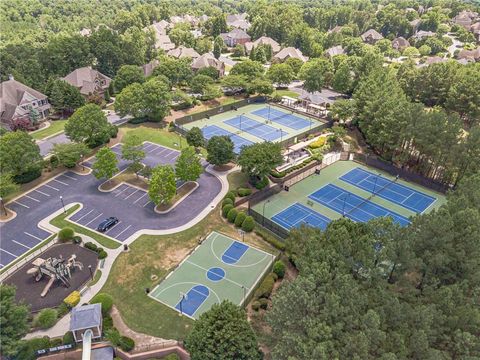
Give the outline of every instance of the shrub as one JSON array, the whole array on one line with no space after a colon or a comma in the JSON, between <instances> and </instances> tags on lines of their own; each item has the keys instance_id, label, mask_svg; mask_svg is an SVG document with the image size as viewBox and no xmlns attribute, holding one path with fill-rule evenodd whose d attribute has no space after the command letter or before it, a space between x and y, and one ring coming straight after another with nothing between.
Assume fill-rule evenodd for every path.
<instances>
[{"instance_id":1,"label":"shrub","mask_svg":"<svg viewBox=\"0 0 480 360\"><path fill-rule=\"evenodd\" d=\"M250 232L254 229L255 225L255 221L254 221L253 217L249 216L246 216L246 217L242 224L242 230L244 230L246 232Z\"/></svg>"},{"instance_id":2,"label":"shrub","mask_svg":"<svg viewBox=\"0 0 480 360\"><path fill-rule=\"evenodd\" d=\"M128 123L133 124L139 124L147 122L147 118L143 117L138 117L140 118L134 118L129 120Z\"/></svg>"},{"instance_id":3,"label":"shrub","mask_svg":"<svg viewBox=\"0 0 480 360\"><path fill-rule=\"evenodd\" d=\"M259 236L265 241L269 243L279 250L284 251L285 249L285 243L263 230L258 229L254 232Z\"/></svg>"},{"instance_id":4,"label":"shrub","mask_svg":"<svg viewBox=\"0 0 480 360\"><path fill-rule=\"evenodd\" d=\"M278 275L276 273L272 272L271 274L273 278L274 281L276 282L278 279Z\"/></svg>"},{"instance_id":5,"label":"shrub","mask_svg":"<svg viewBox=\"0 0 480 360\"><path fill-rule=\"evenodd\" d=\"M58 316L57 312L55 309L47 308L42 310L41 310L39 314L35 317L34 322L33 321L35 327L39 327L43 329L47 329L53 326L57 322Z\"/></svg>"},{"instance_id":6,"label":"shrub","mask_svg":"<svg viewBox=\"0 0 480 360\"><path fill-rule=\"evenodd\" d=\"M260 190L264 188L268 185L269 181L268 182L268 177L265 176L263 179L255 184L256 189Z\"/></svg>"},{"instance_id":7,"label":"shrub","mask_svg":"<svg viewBox=\"0 0 480 360\"><path fill-rule=\"evenodd\" d=\"M252 308L254 311L258 311L260 308L260 302L256 300L252 302Z\"/></svg>"},{"instance_id":8,"label":"shrub","mask_svg":"<svg viewBox=\"0 0 480 360\"><path fill-rule=\"evenodd\" d=\"M58 306L57 311L58 317L60 318L67 314L70 310L69 306L64 302L63 302Z\"/></svg>"},{"instance_id":9,"label":"shrub","mask_svg":"<svg viewBox=\"0 0 480 360\"><path fill-rule=\"evenodd\" d=\"M134 340L130 338L125 336L121 336L120 341L120 348L124 351L128 352L132 350L135 346L135 344Z\"/></svg>"},{"instance_id":10,"label":"shrub","mask_svg":"<svg viewBox=\"0 0 480 360\"><path fill-rule=\"evenodd\" d=\"M21 174L17 175L14 176L14 182L18 184L22 184L27 183L41 176L41 170L40 168L36 168Z\"/></svg>"},{"instance_id":11,"label":"shrub","mask_svg":"<svg viewBox=\"0 0 480 360\"><path fill-rule=\"evenodd\" d=\"M60 338L53 338L55 339L51 339L51 341L50 346L53 347L61 346L63 343L62 339Z\"/></svg>"},{"instance_id":12,"label":"shrub","mask_svg":"<svg viewBox=\"0 0 480 360\"><path fill-rule=\"evenodd\" d=\"M64 303L71 308L75 307L80 301L80 295L79 291L74 291L68 295L64 300Z\"/></svg>"},{"instance_id":13,"label":"shrub","mask_svg":"<svg viewBox=\"0 0 480 360\"><path fill-rule=\"evenodd\" d=\"M118 133L118 127L115 125L111 125L109 128L109 134L111 138L116 138Z\"/></svg>"},{"instance_id":14,"label":"shrub","mask_svg":"<svg viewBox=\"0 0 480 360\"><path fill-rule=\"evenodd\" d=\"M74 243L77 244L81 244L82 240L82 238L80 236L76 235L74 237L73 235L73 239L72 237Z\"/></svg>"},{"instance_id":15,"label":"shrub","mask_svg":"<svg viewBox=\"0 0 480 360\"><path fill-rule=\"evenodd\" d=\"M265 278L255 293L255 296L257 299L262 298L267 298L270 296L274 286L275 281L274 280L272 273L269 273Z\"/></svg>"},{"instance_id":16,"label":"shrub","mask_svg":"<svg viewBox=\"0 0 480 360\"><path fill-rule=\"evenodd\" d=\"M95 243L91 242L86 242L84 245L86 249L92 250L96 252L98 247L97 246Z\"/></svg>"},{"instance_id":17,"label":"shrub","mask_svg":"<svg viewBox=\"0 0 480 360\"><path fill-rule=\"evenodd\" d=\"M247 188L239 188L237 191L238 196L242 197L250 195L252 192L252 190Z\"/></svg>"},{"instance_id":18,"label":"shrub","mask_svg":"<svg viewBox=\"0 0 480 360\"><path fill-rule=\"evenodd\" d=\"M326 141L327 138L324 135L323 137L319 137L318 139L311 143L310 143L308 147L312 149L315 149L323 147L325 145Z\"/></svg>"},{"instance_id":19,"label":"shrub","mask_svg":"<svg viewBox=\"0 0 480 360\"><path fill-rule=\"evenodd\" d=\"M258 300L260 308L264 309L266 310L268 306L268 300L265 298L261 298Z\"/></svg>"},{"instance_id":20,"label":"shrub","mask_svg":"<svg viewBox=\"0 0 480 360\"><path fill-rule=\"evenodd\" d=\"M232 199L228 198L225 198L222 202L222 207L228 204L232 205L233 207L234 201L233 203Z\"/></svg>"},{"instance_id":21,"label":"shrub","mask_svg":"<svg viewBox=\"0 0 480 360\"><path fill-rule=\"evenodd\" d=\"M286 267L283 261L279 260L274 263L272 271L280 278L283 278L285 274Z\"/></svg>"},{"instance_id":22,"label":"shrub","mask_svg":"<svg viewBox=\"0 0 480 360\"><path fill-rule=\"evenodd\" d=\"M223 199L227 199L228 198L232 200L232 202L235 202L236 195L234 191L230 191L224 196L226 197Z\"/></svg>"},{"instance_id":23,"label":"shrub","mask_svg":"<svg viewBox=\"0 0 480 360\"><path fill-rule=\"evenodd\" d=\"M106 315L102 317L104 318L103 319L102 323L104 332L106 332L111 329L113 328L113 320L111 316L110 315Z\"/></svg>"},{"instance_id":24,"label":"shrub","mask_svg":"<svg viewBox=\"0 0 480 360\"><path fill-rule=\"evenodd\" d=\"M109 294L105 293L98 293L100 294L95 295L90 302L91 303L89 304L100 303L102 308L102 313L103 315L107 315L110 311L113 305L113 299Z\"/></svg>"},{"instance_id":25,"label":"shrub","mask_svg":"<svg viewBox=\"0 0 480 360\"><path fill-rule=\"evenodd\" d=\"M64 334L63 339L63 344L73 344L75 341L73 335L74 334L70 331L68 331L68 332Z\"/></svg>"},{"instance_id":26,"label":"shrub","mask_svg":"<svg viewBox=\"0 0 480 360\"><path fill-rule=\"evenodd\" d=\"M236 217L234 223L236 227L241 227L244 221L247 216L244 212L239 212Z\"/></svg>"},{"instance_id":27,"label":"shrub","mask_svg":"<svg viewBox=\"0 0 480 360\"><path fill-rule=\"evenodd\" d=\"M233 208L228 212L227 217L227 218L230 223L234 223L237 216L238 212L235 208Z\"/></svg>"},{"instance_id":28,"label":"shrub","mask_svg":"<svg viewBox=\"0 0 480 360\"><path fill-rule=\"evenodd\" d=\"M72 240L75 234L73 229L69 227L65 227L59 231L58 236L59 240L63 242L70 240Z\"/></svg>"},{"instance_id":29,"label":"shrub","mask_svg":"<svg viewBox=\"0 0 480 360\"><path fill-rule=\"evenodd\" d=\"M25 341L21 343L20 348L15 358L25 360L33 360L37 358L36 351L51 347L50 337L46 336L42 338L35 338Z\"/></svg>"},{"instance_id":30,"label":"shrub","mask_svg":"<svg viewBox=\"0 0 480 360\"><path fill-rule=\"evenodd\" d=\"M175 353L172 353L162 358L162 360L180 360L179 356Z\"/></svg>"},{"instance_id":31,"label":"shrub","mask_svg":"<svg viewBox=\"0 0 480 360\"><path fill-rule=\"evenodd\" d=\"M108 253L104 250L103 249L99 251L98 254L98 259L105 259L108 255Z\"/></svg>"},{"instance_id":32,"label":"shrub","mask_svg":"<svg viewBox=\"0 0 480 360\"><path fill-rule=\"evenodd\" d=\"M223 217L225 217L226 218L230 210L233 209L233 205L229 204L228 204L224 206L223 205L222 211Z\"/></svg>"}]
</instances>

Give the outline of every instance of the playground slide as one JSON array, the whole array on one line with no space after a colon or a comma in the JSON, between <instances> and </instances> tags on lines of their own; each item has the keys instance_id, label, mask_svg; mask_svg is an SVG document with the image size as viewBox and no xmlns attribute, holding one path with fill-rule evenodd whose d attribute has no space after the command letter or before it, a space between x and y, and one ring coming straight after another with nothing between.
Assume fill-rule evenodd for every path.
<instances>
[{"instance_id":1,"label":"playground slide","mask_svg":"<svg viewBox=\"0 0 480 360\"><path fill-rule=\"evenodd\" d=\"M92 330L89 329L83 333L83 345L82 356L82 360L90 360L91 358L91 343L93 334Z\"/></svg>"},{"instance_id":2,"label":"playground slide","mask_svg":"<svg viewBox=\"0 0 480 360\"><path fill-rule=\"evenodd\" d=\"M50 288L55 280L55 278L53 275L49 280L42 292L41 295L41 297L44 297L48 292Z\"/></svg>"}]
</instances>

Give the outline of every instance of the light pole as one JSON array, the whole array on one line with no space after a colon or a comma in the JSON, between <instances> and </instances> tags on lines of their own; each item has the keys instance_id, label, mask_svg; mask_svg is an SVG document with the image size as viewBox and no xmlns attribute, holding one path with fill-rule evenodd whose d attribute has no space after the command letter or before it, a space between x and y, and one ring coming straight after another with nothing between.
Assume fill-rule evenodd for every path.
<instances>
[{"instance_id":1,"label":"light pole","mask_svg":"<svg viewBox=\"0 0 480 360\"><path fill-rule=\"evenodd\" d=\"M89 273L90 271L91 280L93 281L94 279L92 269L92 265L88 265Z\"/></svg>"},{"instance_id":2,"label":"light pole","mask_svg":"<svg viewBox=\"0 0 480 360\"><path fill-rule=\"evenodd\" d=\"M83 162L84 156L82 153L80 157L81 159L80 160L82 167L82 171L84 171L84 163Z\"/></svg>"},{"instance_id":3,"label":"light pole","mask_svg":"<svg viewBox=\"0 0 480 360\"><path fill-rule=\"evenodd\" d=\"M63 208L64 213L66 213L65 204L64 206L63 196L60 196L60 200Z\"/></svg>"},{"instance_id":4,"label":"light pole","mask_svg":"<svg viewBox=\"0 0 480 360\"><path fill-rule=\"evenodd\" d=\"M270 199L269 199L265 201L263 205L262 214L262 226L264 226L265 220L265 208L266 204L270 202Z\"/></svg>"},{"instance_id":5,"label":"light pole","mask_svg":"<svg viewBox=\"0 0 480 360\"><path fill-rule=\"evenodd\" d=\"M183 302L185 299L185 295L184 293L180 293L181 297L181 300L179 306L180 304L180 316L184 315L183 314Z\"/></svg>"},{"instance_id":6,"label":"light pole","mask_svg":"<svg viewBox=\"0 0 480 360\"><path fill-rule=\"evenodd\" d=\"M2 197L0 197L0 205L2 213L3 214L6 216L8 215L5 207L4 202Z\"/></svg>"}]
</instances>

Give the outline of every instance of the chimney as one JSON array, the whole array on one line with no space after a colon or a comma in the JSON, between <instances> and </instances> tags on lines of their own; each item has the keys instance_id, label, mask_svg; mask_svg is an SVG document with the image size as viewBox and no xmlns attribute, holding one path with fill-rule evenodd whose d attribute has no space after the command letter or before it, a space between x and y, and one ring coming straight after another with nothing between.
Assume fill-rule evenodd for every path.
<instances>
[{"instance_id":1,"label":"chimney","mask_svg":"<svg viewBox=\"0 0 480 360\"><path fill-rule=\"evenodd\" d=\"M14 80L14 76L11 74L8 75L9 80Z\"/></svg>"}]
</instances>

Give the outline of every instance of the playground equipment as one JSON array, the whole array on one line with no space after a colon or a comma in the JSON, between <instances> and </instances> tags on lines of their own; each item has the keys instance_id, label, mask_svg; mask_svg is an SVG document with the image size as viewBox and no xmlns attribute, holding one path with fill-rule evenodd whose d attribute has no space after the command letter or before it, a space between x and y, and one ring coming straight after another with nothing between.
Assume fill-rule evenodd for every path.
<instances>
[{"instance_id":1,"label":"playground equipment","mask_svg":"<svg viewBox=\"0 0 480 360\"><path fill-rule=\"evenodd\" d=\"M41 294L41 297L45 297L55 280L58 280L68 288L70 284L67 278L71 278L71 272L76 266L79 270L83 270L83 264L76 260L76 255L72 254L68 260L62 258L62 255L58 258L50 258L46 259L38 258L34 260L32 264L35 266L26 272L35 276L35 281L40 281L44 275L50 278L49 279Z\"/></svg>"}]
</instances>

